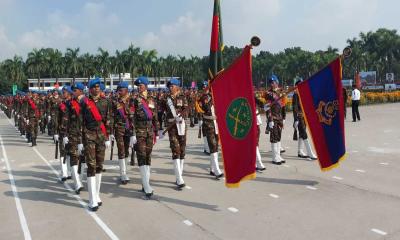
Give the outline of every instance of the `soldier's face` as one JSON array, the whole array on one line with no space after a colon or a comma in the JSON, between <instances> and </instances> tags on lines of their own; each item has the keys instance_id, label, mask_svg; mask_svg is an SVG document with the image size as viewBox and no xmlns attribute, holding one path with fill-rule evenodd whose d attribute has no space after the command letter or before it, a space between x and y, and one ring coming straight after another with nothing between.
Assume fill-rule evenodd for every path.
<instances>
[{"instance_id":1,"label":"soldier's face","mask_svg":"<svg viewBox=\"0 0 400 240\"><path fill-rule=\"evenodd\" d=\"M128 93L128 89L126 88L122 88L118 89L118 94L122 97L127 95Z\"/></svg>"},{"instance_id":2,"label":"soldier's face","mask_svg":"<svg viewBox=\"0 0 400 240\"><path fill-rule=\"evenodd\" d=\"M99 95L101 91L100 88L100 86L98 85L96 85L90 89L90 93L95 96Z\"/></svg>"},{"instance_id":3,"label":"soldier's face","mask_svg":"<svg viewBox=\"0 0 400 240\"><path fill-rule=\"evenodd\" d=\"M147 90L147 89L146 85L142 84L141 83L138 87L139 94L140 93L142 93Z\"/></svg>"},{"instance_id":4,"label":"soldier's face","mask_svg":"<svg viewBox=\"0 0 400 240\"><path fill-rule=\"evenodd\" d=\"M73 93L75 98L78 98L82 93L82 91L78 89L74 89L74 93Z\"/></svg>"},{"instance_id":5,"label":"soldier's face","mask_svg":"<svg viewBox=\"0 0 400 240\"><path fill-rule=\"evenodd\" d=\"M277 82L273 81L272 83L271 81L271 87L274 89L278 88L278 86Z\"/></svg>"},{"instance_id":6,"label":"soldier's face","mask_svg":"<svg viewBox=\"0 0 400 240\"><path fill-rule=\"evenodd\" d=\"M170 89L171 94L173 94L173 95L177 93L179 91L179 87L178 87L174 85L170 85L169 89Z\"/></svg>"}]
</instances>

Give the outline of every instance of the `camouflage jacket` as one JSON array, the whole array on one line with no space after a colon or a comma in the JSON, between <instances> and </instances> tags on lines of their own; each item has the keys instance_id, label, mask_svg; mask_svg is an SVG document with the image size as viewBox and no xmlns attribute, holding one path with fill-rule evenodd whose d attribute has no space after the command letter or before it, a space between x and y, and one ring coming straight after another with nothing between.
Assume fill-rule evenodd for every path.
<instances>
[{"instance_id":1,"label":"camouflage jacket","mask_svg":"<svg viewBox=\"0 0 400 240\"><path fill-rule=\"evenodd\" d=\"M93 131L101 131L101 123L103 123L105 127L107 135L106 137L111 133L112 113L112 109L110 103L103 97L94 97L90 95L89 97L82 97L80 102L82 117L82 131L85 132L86 130ZM89 106L86 103L86 101L94 101L95 104L101 116L101 122L97 122L94 117Z\"/></svg>"},{"instance_id":2,"label":"camouflage jacket","mask_svg":"<svg viewBox=\"0 0 400 240\"><path fill-rule=\"evenodd\" d=\"M134 122L135 132L137 136L146 136L148 131L148 133L153 132L158 132L159 124L157 114L157 104L156 99L150 96L146 96L140 95L133 99ZM149 113L145 113L149 110L142 104L146 103L151 112L151 119L149 119Z\"/></svg>"},{"instance_id":3,"label":"camouflage jacket","mask_svg":"<svg viewBox=\"0 0 400 240\"><path fill-rule=\"evenodd\" d=\"M126 97L122 98L120 97L116 99L113 99L112 103L113 117L114 115L113 129L120 128L124 128L125 130L125 135L132 136L134 133L134 116L135 110L134 103L132 99L128 94Z\"/></svg>"},{"instance_id":4,"label":"camouflage jacket","mask_svg":"<svg viewBox=\"0 0 400 240\"><path fill-rule=\"evenodd\" d=\"M166 117L167 121L173 121L174 119L173 113L168 105L168 99L171 99L172 103L174 106L177 115L181 114L183 118L187 118L188 114L186 110L187 107L188 109L188 102L186 96L180 93L175 97L169 93L164 96L164 98L160 101L160 105L161 111L166 113Z\"/></svg>"}]
</instances>

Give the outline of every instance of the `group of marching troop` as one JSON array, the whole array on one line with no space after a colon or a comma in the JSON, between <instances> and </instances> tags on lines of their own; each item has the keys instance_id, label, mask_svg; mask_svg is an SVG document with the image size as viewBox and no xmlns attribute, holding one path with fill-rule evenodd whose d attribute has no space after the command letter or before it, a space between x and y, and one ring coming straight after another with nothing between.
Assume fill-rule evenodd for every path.
<instances>
[{"instance_id":1,"label":"group of marching troop","mask_svg":"<svg viewBox=\"0 0 400 240\"><path fill-rule=\"evenodd\" d=\"M218 158L219 142L218 131L211 91L206 80L202 84L202 89L198 91L182 89L180 80L172 77L167 84L168 91L148 91L148 77L139 77L134 82L137 90L131 92L128 82L120 82L116 91L107 90L98 78L90 80L88 84L77 83L72 86L64 86L61 91L57 89L47 92L30 91L26 93L20 92L15 96L0 96L1 108L9 118L14 117L15 126L32 146L36 146L36 141L39 129L43 135L47 130L56 145L55 157L59 160L61 181L73 180L76 195L83 191L82 177L86 171L89 200L88 209L95 212L102 204L100 197L100 190L106 149L111 148L111 160L114 142L117 144L120 179L121 184L127 184L130 180L127 173L127 165L135 166L135 157L140 170L142 191L147 199L151 198L154 191L150 184L150 173L152 150L157 141L168 133L177 189L182 190L185 186L183 175L188 126L193 127L198 123L199 129L198 137L204 140L204 152L210 156L210 175L220 180L224 175L220 168ZM256 95L258 138L260 137L262 121L261 112L265 112L267 121L266 133L270 135L272 155L272 163L279 165L286 163L280 154L285 151L281 144L281 138L286 116L285 93L280 87L278 77L274 75L268 78L269 87L266 91ZM294 93L292 102L294 119L294 140L298 140L298 157L316 160L307 135L306 124L300 105L298 95ZM261 160L261 154L257 146L255 170L262 171L266 169Z\"/></svg>"}]
</instances>

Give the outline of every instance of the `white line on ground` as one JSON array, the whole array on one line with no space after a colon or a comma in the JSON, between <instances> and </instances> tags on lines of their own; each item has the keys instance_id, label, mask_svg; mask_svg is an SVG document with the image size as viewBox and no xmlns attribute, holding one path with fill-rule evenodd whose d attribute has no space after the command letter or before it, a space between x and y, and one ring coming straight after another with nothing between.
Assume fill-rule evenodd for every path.
<instances>
[{"instance_id":1,"label":"white line on ground","mask_svg":"<svg viewBox=\"0 0 400 240\"><path fill-rule=\"evenodd\" d=\"M239 210L233 207L229 207L228 210L234 213L237 213Z\"/></svg>"},{"instance_id":2,"label":"white line on ground","mask_svg":"<svg viewBox=\"0 0 400 240\"><path fill-rule=\"evenodd\" d=\"M190 190L191 189L193 188L189 186L185 186L185 188Z\"/></svg>"},{"instance_id":3,"label":"white line on ground","mask_svg":"<svg viewBox=\"0 0 400 240\"><path fill-rule=\"evenodd\" d=\"M270 197L278 199L276 198L279 198L279 196L275 194L269 194Z\"/></svg>"},{"instance_id":4,"label":"white line on ground","mask_svg":"<svg viewBox=\"0 0 400 240\"><path fill-rule=\"evenodd\" d=\"M290 165L285 164L281 165L287 168L291 167L290 166Z\"/></svg>"},{"instance_id":5,"label":"white line on ground","mask_svg":"<svg viewBox=\"0 0 400 240\"><path fill-rule=\"evenodd\" d=\"M96 213L92 212L90 212L87 208L87 204L77 195L73 194L72 196L77 200L86 211L96 222L103 230L112 240L116 240L119 239L105 223L100 219ZM57 177L59 177L59 174L43 155L38 151L36 147L33 147L33 149L38 156L44 161ZM75 192L74 191L70 186L68 183L64 182L64 186L71 192Z\"/></svg>"},{"instance_id":6,"label":"white line on ground","mask_svg":"<svg viewBox=\"0 0 400 240\"><path fill-rule=\"evenodd\" d=\"M308 186L305 188L312 190L317 190L317 188L316 187Z\"/></svg>"},{"instance_id":7,"label":"white line on ground","mask_svg":"<svg viewBox=\"0 0 400 240\"><path fill-rule=\"evenodd\" d=\"M388 234L387 233L381 230L373 228L373 229L370 230L376 233L384 236Z\"/></svg>"},{"instance_id":8,"label":"white line on ground","mask_svg":"<svg viewBox=\"0 0 400 240\"><path fill-rule=\"evenodd\" d=\"M385 165L386 166L390 164L388 163L383 162L379 164L381 165Z\"/></svg>"},{"instance_id":9,"label":"white line on ground","mask_svg":"<svg viewBox=\"0 0 400 240\"><path fill-rule=\"evenodd\" d=\"M355 170L356 172L365 173L367 171L364 170L359 169Z\"/></svg>"},{"instance_id":10,"label":"white line on ground","mask_svg":"<svg viewBox=\"0 0 400 240\"><path fill-rule=\"evenodd\" d=\"M11 184L11 188L13 193L16 204L17 211L19 216L20 223L23 231L24 237L25 240L30 240L32 239L24 213L22 207L19 197L17 189L10 165L8 159L7 155L1 135L0 136L0 142L2 150L3 159L5 160L6 166L8 173L9 179Z\"/></svg>"},{"instance_id":11,"label":"white line on ground","mask_svg":"<svg viewBox=\"0 0 400 240\"><path fill-rule=\"evenodd\" d=\"M343 178L337 176L333 176L332 178L338 180L343 180Z\"/></svg>"},{"instance_id":12,"label":"white line on ground","mask_svg":"<svg viewBox=\"0 0 400 240\"><path fill-rule=\"evenodd\" d=\"M358 153L360 151L355 150L353 151L351 152L353 153Z\"/></svg>"},{"instance_id":13,"label":"white line on ground","mask_svg":"<svg viewBox=\"0 0 400 240\"><path fill-rule=\"evenodd\" d=\"M188 226L192 226L194 224L192 222L188 220L185 220L182 222Z\"/></svg>"}]
</instances>

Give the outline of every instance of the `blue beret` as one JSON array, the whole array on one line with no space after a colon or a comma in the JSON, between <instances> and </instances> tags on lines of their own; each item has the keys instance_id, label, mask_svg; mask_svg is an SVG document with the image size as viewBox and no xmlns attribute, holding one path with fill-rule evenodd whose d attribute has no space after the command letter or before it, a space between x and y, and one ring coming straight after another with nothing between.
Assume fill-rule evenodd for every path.
<instances>
[{"instance_id":1,"label":"blue beret","mask_svg":"<svg viewBox=\"0 0 400 240\"><path fill-rule=\"evenodd\" d=\"M206 80L202 82L202 86L205 87L209 86L208 85L208 81Z\"/></svg>"},{"instance_id":2,"label":"blue beret","mask_svg":"<svg viewBox=\"0 0 400 240\"><path fill-rule=\"evenodd\" d=\"M180 80L179 80L175 78L172 78L168 81L167 86L168 87L172 86L170 85L180 86Z\"/></svg>"},{"instance_id":3,"label":"blue beret","mask_svg":"<svg viewBox=\"0 0 400 240\"><path fill-rule=\"evenodd\" d=\"M118 89L124 88L128 88L129 86L128 82L121 81L123 82L120 82L117 88Z\"/></svg>"},{"instance_id":4,"label":"blue beret","mask_svg":"<svg viewBox=\"0 0 400 240\"><path fill-rule=\"evenodd\" d=\"M277 76L275 75L271 75L268 79L268 83L277 82L275 83L279 84L279 80Z\"/></svg>"},{"instance_id":5,"label":"blue beret","mask_svg":"<svg viewBox=\"0 0 400 240\"><path fill-rule=\"evenodd\" d=\"M85 87L84 84L80 83L76 83L72 88L72 90L78 89L83 91Z\"/></svg>"},{"instance_id":6,"label":"blue beret","mask_svg":"<svg viewBox=\"0 0 400 240\"><path fill-rule=\"evenodd\" d=\"M73 93L72 88L69 86L64 86L62 90L65 91L66 91L71 94Z\"/></svg>"},{"instance_id":7,"label":"blue beret","mask_svg":"<svg viewBox=\"0 0 400 240\"><path fill-rule=\"evenodd\" d=\"M143 84L147 86L149 83L149 81L147 77L143 76L142 76L138 78L137 78L134 83L137 87L138 86L141 84Z\"/></svg>"},{"instance_id":8,"label":"blue beret","mask_svg":"<svg viewBox=\"0 0 400 240\"><path fill-rule=\"evenodd\" d=\"M89 81L89 88L92 88L96 86L94 85L100 85L101 82L99 78L96 78Z\"/></svg>"}]
</instances>

